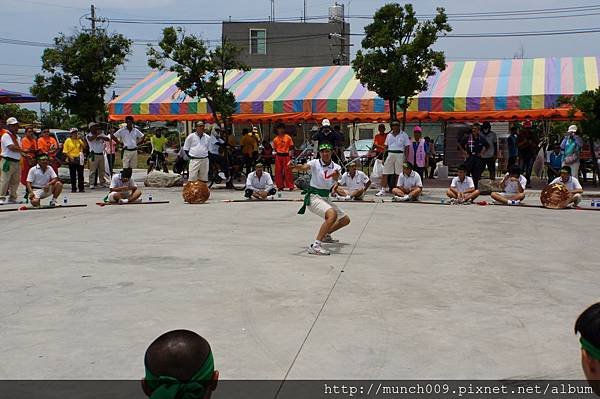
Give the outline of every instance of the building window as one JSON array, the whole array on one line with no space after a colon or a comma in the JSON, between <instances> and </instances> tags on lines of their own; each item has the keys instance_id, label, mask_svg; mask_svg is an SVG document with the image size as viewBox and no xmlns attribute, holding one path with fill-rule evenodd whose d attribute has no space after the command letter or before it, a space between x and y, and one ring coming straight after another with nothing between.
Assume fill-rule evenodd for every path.
<instances>
[{"instance_id":1,"label":"building window","mask_svg":"<svg viewBox=\"0 0 600 399\"><path fill-rule=\"evenodd\" d=\"M361 128L359 128L359 139L372 139L374 135L373 133L373 129Z\"/></svg>"},{"instance_id":2,"label":"building window","mask_svg":"<svg viewBox=\"0 0 600 399\"><path fill-rule=\"evenodd\" d=\"M266 54L266 29L250 29L250 54Z\"/></svg>"}]
</instances>

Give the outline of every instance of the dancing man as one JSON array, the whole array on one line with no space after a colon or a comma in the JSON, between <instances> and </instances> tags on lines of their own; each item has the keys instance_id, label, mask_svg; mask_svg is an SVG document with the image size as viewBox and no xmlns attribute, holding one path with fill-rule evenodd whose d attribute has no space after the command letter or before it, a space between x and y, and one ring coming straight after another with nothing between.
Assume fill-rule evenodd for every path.
<instances>
[{"instance_id":1,"label":"dancing man","mask_svg":"<svg viewBox=\"0 0 600 399\"><path fill-rule=\"evenodd\" d=\"M308 248L308 253L315 255L330 255L330 252L322 247L322 243L333 243L338 241L333 239L331 235L334 232L346 226L350 223L350 219L341 208L331 201L329 194L337 188L337 180L340 176L341 166L334 163L331 158L332 156L333 146L329 144L321 144L319 147L320 159L314 159L302 165L294 165L290 160L289 166L292 171L296 171L311 172L310 187L301 193L305 195L303 205L297 214L304 214L307 207L313 213L325 219L319 230L315 240Z\"/></svg>"}]
</instances>

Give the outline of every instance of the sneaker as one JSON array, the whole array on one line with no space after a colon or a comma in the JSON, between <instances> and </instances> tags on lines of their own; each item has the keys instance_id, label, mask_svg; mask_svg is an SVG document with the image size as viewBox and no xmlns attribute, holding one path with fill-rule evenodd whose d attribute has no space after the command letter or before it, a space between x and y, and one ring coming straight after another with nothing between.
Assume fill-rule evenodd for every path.
<instances>
[{"instance_id":1,"label":"sneaker","mask_svg":"<svg viewBox=\"0 0 600 399\"><path fill-rule=\"evenodd\" d=\"M56 199L52 198L54 199L51 199L49 203L49 207L55 207L56 205Z\"/></svg>"},{"instance_id":2,"label":"sneaker","mask_svg":"<svg viewBox=\"0 0 600 399\"><path fill-rule=\"evenodd\" d=\"M381 189L374 195L379 197L381 196L384 196L386 193L385 189L381 188L383 189Z\"/></svg>"},{"instance_id":3,"label":"sneaker","mask_svg":"<svg viewBox=\"0 0 600 399\"><path fill-rule=\"evenodd\" d=\"M323 239L322 242L325 243L338 243L339 241L338 239L334 239L330 234L326 234Z\"/></svg>"},{"instance_id":4,"label":"sneaker","mask_svg":"<svg viewBox=\"0 0 600 399\"><path fill-rule=\"evenodd\" d=\"M458 203L457 199L453 198L449 200L449 204L452 205L457 205Z\"/></svg>"},{"instance_id":5,"label":"sneaker","mask_svg":"<svg viewBox=\"0 0 600 399\"><path fill-rule=\"evenodd\" d=\"M393 202L398 202L402 201L402 198L404 198L396 195L394 195L392 199Z\"/></svg>"},{"instance_id":6,"label":"sneaker","mask_svg":"<svg viewBox=\"0 0 600 399\"><path fill-rule=\"evenodd\" d=\"M274 198L274 195L270 195L266 197L266 199L271 201L274 200L275 196Z\"/></svg>"},{"instance_id":7,"label":"sneaker","mask_svg":"<svg viewBox=\"0 0 600 399\"><path fill-rule=\"evenodd\" d=\"M352 199L350 195L347 195L344 197L341 198L346 201L350 201Z\"/></svg>"},{"instance_id":8,"label":"sneaker","mask_svg":"<svg viewBox=\"0 0 600 399\"><path fill-rule=\"evenodd\" d=\"M126 204L130 201L127 199L120 199L119 202L119 204Z\"/></svg>"},{"instance_id":9,"label":"sneaker","mask_svg":"<svg viewBox=\"0 0 600 399\"><path fill-rule=\"evenodd\" d=\"M507 204L512 206L516 206L520 205L520 200L509 200Z\"/></svg>"},{"instance_id":10,"label":"sneaker","mask_svg":"<svg viewBox=\"0 0 600 399\"><path fill-rule=\"evenodd\" d=\"M328 250L324 249L320 246L316 246L314 243L310 245L308 249L308 253L314 255L330 255L330 253Z\"/></svg>"},{"instance_id":11,"label":"sneaker","mask_svg":"<svg viewBox=\"0 0 600 399\"><path fill-rule=\"evenodd\" d=\"M223 172L219 172L218 175L221 179L225 180L226 178L225 174Z\"/></svg>"},{"instance_id":12,"label":"sneaker","mask_svg":"<svg viewBox=\"0 0 600 399\"><path fill-rule=\"evenodd\" d=\"M408 195L404 195L406 196L400 197L400 201L406 202L411 200L411 197Z\"/></svg>"}]
</instances>

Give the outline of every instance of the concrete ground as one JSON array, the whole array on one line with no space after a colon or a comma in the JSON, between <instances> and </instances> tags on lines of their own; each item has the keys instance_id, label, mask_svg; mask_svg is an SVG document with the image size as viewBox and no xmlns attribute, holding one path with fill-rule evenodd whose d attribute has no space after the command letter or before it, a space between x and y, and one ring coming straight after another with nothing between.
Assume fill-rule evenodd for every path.
<instances>
[{"instance_id":1,"label":"concrete ground","mask_svg":"<svg viewBox=\"0 0 600 399\"><path fill-rule=\"evenodd\" d=\"M87 208L0 213L3 230L0 293L0 379L137 379L143 375L143 354L150 341L167 330L189 328L209 339L222 379L381 379L442 378L496 379L513 378L581 378L578 342L572 331L575 319L586 306L599 300L597 240L600 212L488 206L446 206L386 203L342 203L353 223L337 235L341 242L330 246L333 256L313 257L305 252L320 222L314 214L298 215L299 202L225 203L220 199L241 198L241 192L214 189L208 205L185 205L178 189L152 189L153 201L170 200L166 205L99 207L93 204L105 195L105 190L69 195L69 204L87 203ZM428 190L429 197L440 197L442 190ZM285 193L284 198L300 198L299 192ZM537 203L534 193L528 200Z\"/></svg>"}]
</instances>

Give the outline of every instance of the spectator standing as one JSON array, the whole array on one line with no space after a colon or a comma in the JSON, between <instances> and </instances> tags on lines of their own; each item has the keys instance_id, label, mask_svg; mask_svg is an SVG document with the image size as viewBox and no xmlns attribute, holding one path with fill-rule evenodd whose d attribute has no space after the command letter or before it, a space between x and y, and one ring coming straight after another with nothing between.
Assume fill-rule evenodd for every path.
<instances>
[{"instance_id":1,"label":"spectator standing","mask_svg":"<svg viewBox=\"0 0 600 399\"><path fill-rule=\"evenodd\" d=\"M560 146L562 151L564 155L563 162L563 166L569 166L571 169L573 177L574 176L577 178L579 176L580 158L580 153L583 146L583 141L581 137L577 133L577 125L570 125L567 133L563 139Z\"/></svg>"},{"instance_id":2,"label":"spectator standing","mask_svg":"<svg viewBox=\"0 0 600 399\"><path fill-rule=\"evenodd\" d=\"M510 128L510 134L507 140L508 159L507 168L509 169L518 162L518 144L517 146L518 140L518 129L515 125Z\"/></svg>"},{"instance_id":3,"label":"spectator standing","mask_svg":"<svg viewBox=\"0 0 600 399\"><path fill-rule=\"evenodd\" d=\"M395 186L398 176L402 174L405 157L411 144L408 135L404 132L400 130L400 122L396 120L391 122L392 131L386 137L384 150L387 155L384 162L383 174L388 183L387 185L390 189ZM385 194L385 189L382 188L375 196L381 196Z\"/></svg>"},{"instance_id":4,"label":"spectator standing","mask_svg":"<svg viewBox=\"0 0 600 399\"><path fill-rule=\"evenodd\" d=\"M190 160L189 165L189 174L188 181L192 182L200 180L206 183L208 182L208 177L210 164L208 159L209 155L209 149L211 138L204 130L205 127L203 122L196 122L196 132L189 134L184 143L183 149Z\"/></svg>"},{"instance_id":5,"label":"spectator standing","mask_svg":"<svg viewBox=\"0 0 600 399\"><path fill-rule=\"evenodd\" d=\"M11 117L6 120L7 129L0 139L1 146L1 159L2 157L1 168L2 172L0 176L0 196L4 195L8 192L8 197L1 203L6 204L16 203L17 199L17 192L20 180L20 163L22 155L25 153L21 147L21 141L17 134L19 127L19 123L16 118Z\"/></svg>"},{"instance_id":6,"label":"spectator standing","mask_svg":"<svg viewBox=\"0 0 600 399\"><path fill-rule=\"evenodd\" d=\"M158 128L156 131L154 136L150 138L150 142L152 150L149 164L148 173L159 163L162 165L162 170L165 174L169 172L167 164L167 159L166 148L168 139L162 135L162 128Z\"/></svg>"},{"instance_id":7,"label":"spectator standing","mask_svg":"<svg viewBox=\"0 0 600 399\"><path fill-rule=\"evenodd\" d=\"M241 138L240 143L244 157L246 168L246 175L250 174L258 157L258 150L260 143L260 137L257 127L253 127L251 132L247 129L243 129Z\"/></svg>"},{"instance_id":8,"label":"spectator standing","mask_svg":"<svg viewBox=\"0 0 600 399\"><path fill-rule=\"evenodd\" d=\"M89 179L90 189L96 189L96 178L98 178L99 184L102 187L106 187L105 171L104 154L105 142L111 139L107 135L103 134L98 123L92 122L88 124L89 133L86 136L86 140L89 148L90 170Z\"/></svg>"},{"instance_id":9,"label":"spectator standing","mask_svg":"<svg viewBox=\"0 0 600 399\"><path fill-rule=\"evenodd\" d=\"M373 141L372 149L375 159L380 159L383 161L385 153L385 144L388 133L387 134L385 124L382 123L378 125L378 133L374 136ZM380 187L380 191L376 194L382 195L386 192L387 184L387 177L382 174L381 178Z\"/></svg>"},{"instance_id":10,"label":"spectator standing","mask_svg":"<svg viewBox=\"0 0 600 399\"><path fill-rule=\"evenodd\" d=\"M85 143L79 136L78 129L72 128L70 131L70 137L67 138L63 146L63 153L65 156L69 167L71 188L71 192L75 193L77 189L81 192L84 192L84 157L83 155L85 147ZM104 143L113 142L110 140Z\"/></svg>"},{"instance_id":11,"label":"spectator standing","mask_svg":"<svg viewBox=\"0 0 600 399\"><path fill-rule=\"evenodd\" d=\"M112 139L105 142L105 151L108 163L110 174L112 176L114 172L114 165L116 158L117 142L114 140L112 138L114 135L114 128L110 127L109 130L109 137Z\"/></svg>"},{"instance_id":12,"label":"spectator standing","mask_svg":"<svg viewBox=\"0 0 600 399\"><path fill-rule=\"evenodd\" d=\"M130 116L125 117L126 126L118 130L112 137L117 139L123 145L123 168L137 168L138 158L138 146L144 142L144 135L138 128L134 126L134 118Z\"/></svg>"},{"instance_id":13,"label":"spectator standing","mask_svg":"<svg viewBox=\"0 0 600 399\"><path fill-rule=\"evenodd\" d=\"M491 180L495 180L496 176L497 143L497 137L496 133L491 130L491 126L490 122L486 121L482 125L482 129L481 136L485 139L488 144L488 146L482 154L482 162L481 173L483 173L487 167Z\"/></svg>"},{"instance_id":14,"label":"spectator standing","mask_svg":"<svg viewBox=\"0 0 600 399\"><path fill-rule=\"evenodd\" d=\"M50 165L55 172L58 173L58 169L61 163L57 157L58 155L59 147L58 143L56 139L50 135L50 129L43 126L40 137L38 138L37 145L39 154L45 154L48 156Z\"/></svg>"},{"instance_id":15,"label":"spectator standing","mask_svg":"<svg viewBox=\"0 0 600 399\"><path fill-rule=\"evenodd\" d=\"M537 154L538 146L538 141L532 130L534 125L529 121L525 121L519 133L517 142L519 158L519 166L527 181L527 188L531 187L531 176L534 162Z\"/></svg>"},{"instance_id":16,"label":"spectator standing","mask_svg":"<svg viewBox=\"0 0 600 399\"><path fill-rule=\"evenodd\" d=\"M425 137L425 141L427 142L428 146L428 168L426 168L426 172L425 175L432 179L434 178L434 174L436 167L437 162L436 157L437 159L437 154L435 149L435 145L434 141L430 138L429 137Z\"/></svg>"},{"instance_id":17,"label":"spectator standing","mask_svg":"<svg viewBox=\"0 0 600 399\"><path fill-rule=\"evenodd\" d=\"M422 130L420 126L415 126L413 130L413 139L410 144L408 148L408 162L412 164L415 172L423 179L426 170L428 165L428 158L427 154L429 150L429 146L427 142L422 137Z\"/></svg>"},{"instance_id":18,"label":"spectator standing","mask_svg":"<svg viewBox=\"0 0 600 399\"><path fill-rule=\"evenodd\" d=\"M278 124L276 128L277 130L277 136L273 139L273 143L272 145L275 152L275 183L278 190L283 191L284 188L288 188L291 192L294 188L294 184L293 175L291 169L287 166L291 160L290 154L294 149L294 143L292 138L285 131L285 126L282 124Z\"/></svg>"},{"instance_id":19,"label":"spectator standing","mask_svg":"<svg viewBox=\"0 0 600 399\"><path fill-rule=\"evenodd\" d=\"M481 174L482 159L481 158L483 153L489 146L486 140L480 136L480 126L478 123L474 123L471 129L471 133L464 138L459 144L459 149L463 152L467 169L473 179L475 187L478 188L478 184Z\"/></svg>"},{"instance_id":20,"label":"spectator standing","mask_svg":"<svg viewBox=\"0 0 600 399\"><path fill-rule=\"evenodd\" d=\"M556 143L553 147L553 151L548 151L546 161L548 182L550 185L550 182L560 175L560 168L562 167L564 155L561 152L560 144Z\"/></svg>"},{"instance_id":21,"label":"spectator standing","mask_svg":"<svg viewBox=\"0 0 600 399\"><path fill-rule=\"evenodd\" d=\"M37 140L35 136L33 128L29 127L25 129L25 136L21 140L21 147L24 151L24 155L21 159L21 179L20 177L21 184L27 187L27 176L31 168L36 165L36 158L38 154ZM26 191L25 197L28 198L28 192Z\"/></svg>"}]
</instances>

